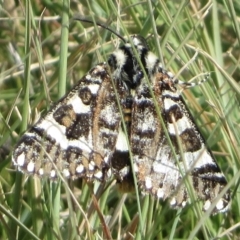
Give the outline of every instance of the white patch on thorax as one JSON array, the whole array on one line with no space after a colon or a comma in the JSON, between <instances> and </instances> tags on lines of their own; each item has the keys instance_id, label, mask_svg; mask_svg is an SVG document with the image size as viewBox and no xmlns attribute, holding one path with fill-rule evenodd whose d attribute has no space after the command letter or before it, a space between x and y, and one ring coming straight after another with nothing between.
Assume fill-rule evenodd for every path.
<instances>
[{"instance_id":1,"label":"white patch on thorax","mask_svg":"<svg viewBox=\"0 0 240 240\"><path fill-rule=\"evenodd\" d=\"M150 73L152 71L155 65L158 60L157 56L151 52L149 51L145 59L146 61L146 66Z\"/></svg>"},{"instance_id":2,"label":"white patch on thorax","mask_svg":"<svg viewBox=\"0 0 240 240\"><path fill-rule=\"evenodd\" d=\"M119 50L114 51L113 55L115 56L117 64L117 67L120 68L125 64L127 56L126 58L126 56L122 50L121 49L117 49Z\"/></svg>"}]
</instances>

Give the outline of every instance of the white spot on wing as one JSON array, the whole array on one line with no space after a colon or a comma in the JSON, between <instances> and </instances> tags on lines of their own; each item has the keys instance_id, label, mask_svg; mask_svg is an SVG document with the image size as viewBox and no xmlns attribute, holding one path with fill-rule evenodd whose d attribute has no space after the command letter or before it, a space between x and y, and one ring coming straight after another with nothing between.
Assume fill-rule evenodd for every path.
<instances>
[{"instance_id":1,"label":"white spot on wing","mask_svg":"<svg viewBox=\"0 0 240 240\"><path fill-rule=\"evenodd\" d=\"M172 206L175 206L177 202L176 203L176 198L172 198L170 202L171 207Z\"/></svg>"},{"instance_id":2,"label":"white spot on wing","mask_svg":"<svg viewBox=\"0 0 240 240\"><path fill-rule=\"evenodd\" d=\"M184 201L182 203L182 207L185 207L187 203L188 202Z\"/></svg>"},{"instance_id":3,"label":"white spot on wing","mask_svg":"<svg viewBox=\"0 0 240 240\"><path fill-rule=\"evenodd\" d=\"M174 76L174 74L173 73L168 71L167 73L170 78L173 78Z\"/></svg>"},{"instance_id":4,"label":"white spot on wing","mask_svg":"<svg viewBox=\"0 0 240 240\"><path fill-rule=\"evenodd\" d=\"M43 167L42 169L41 167L38 171L39 175L41 175L41 177L44 173Z\"/></svg>"},{"instance_id":5,"label":"white spot on wing","mask_svg":"<svg viewBox=\"0 0 240 240\"><path fill-rule=\"evenodd\" d=\"M160 187L157 191L157 197L161 199L163 199L164 195L164 190L161 188Z\"/></svg>"},{"instance_id":6,"label":"white spot on wing","mask_svg":"<svg viewBox=\"0 0 240 240\"><path fill-rule=\"evenodd\" d=\"M180 96L178 92L168 91L170 90L164 90L162 93L163 96L169 96L175 98L179 98L179 96Z\"/></svg>"},{"instance_id":7,"label":"white spot on wing","mask_svg":"<svg viewBox=\"0 0 240 240\"><path fill-rule=\"evenodd\" d=\"M179 179L180 173L178 168L175 162L176 162L171 153L171 150L169 146L167 145L164 146L158 150L157 154L156 159L153 163L152 167L154 172L159 173L163 178L163 184L166 183L166 184L170 183L174 185L175 186L177 186Z\"/></svg>"},{"instance_id":8,"label":"white spot on wing","mask_svg":"<svg viewBox=\"0 0 240 240\"><path fill-rule=\"evenodd\" d=\"M197 168L205 167L203 166L206 165L210 165L208 164L216 165L215 162L212 157L207 150L204 145L205 144L202 144L202 148L197 151L193 152L185 152L184 155L184 159L186 163L187 168L188 170L192 168L192 167ZM219 177L223 177L223 174L221 173L214 173L214 175Z\"/></svg>"},{"instance_id":9,"label":"white spot on wing","mask_svg":"<svg viewBox=\"0 0 240 240\"><path fill-rule=\"evenodd\" d=\"M93 152L92 151L92 147L90 145L91 143L84 138L85 137L82 137L78 140L69 140L65 137L66 139L66 141L68 141L68 146L76 147L87 153ZM61 145L62 145L61 141L60 144Z\"/></svg>"},{"instance_id":10,"label":"white spot on wing","mask_svg":"<svg viewBox=\"0 0 240 240\"><path fill-rule=\"evenodd\" d=\"M63 169L63 171L62 171L64 176L67 177L71 176L70 175L70 173L68 169Z\"/></svg>"},{"instance_id":11,"label":"white spot on wing","mask_svg":"<svg viewBox=\"0 0 240 240\"><path fill-rule=\"evenodd\" d=\"M126 136L122 130L120 130L117 137L116 148L116 150L118 150L122 152L125 152L129 150L128 147Z\"/></svg>"},{"instance_id":12,"label":"white spot on wing","mask_svg":"<svg viewBox=\"0 0 240 240\"><path fill-rule=\"evenodd\" d=\"M126 176L130 171L130 170L129 166L126 166L120 170L120 175L122 176Z\"/></svg>"},{"instance_id":13,"label":"white spot on wing","mask_svg":"<svg viewBox=\"0 0 240 240\"><path fill-rule=\"evenodd\" d=\"M92 77L89 73L87 76L86 74L86 79L89 80L91 80Z\"/></svg>"},{"instance_id":14,"label":"white spot on wing","mask_svg":"<svg viewBox=\"0 0 240 240\"><path fill-rule=\"evenodd\" d=\"M170 162L168 157L166 157L160 162L156 162L158 161L153 162L153 168L154 172L159 173L166 174L171 171L176 170L176 168L175 163L174 165L171 161Z\"/></svg>"},{"instance_id":15,"label":"white spot on wing","mask_svg":"<svg viewBox=\"0 0 240 240\"><path fill-rule=\"evenodd\" d=\"M56 175L56 171L55 170L51 170L50 175L51 178L54 178Z\"/></svg>"},{"instance_id":16,"label":"white spot on wing","mask_svg":"<svg viewBox=\"0 0 240 240\"><path fill-rule=\"evenodd\" d=\"M145 177L145 185L147 189L151 189L152 187L152 181L150 177Z\"/></svg>"},{"instance_id":17,"label":"white spot on wing","mask_svg":"<svg viewBox=\"0 0 240 240\"><path fill-rule=\"evenodd\" d=\"M46 135L48 135L52 138L56 140L56 142L60 144L63 149L66 149L68 146L68 140L67 140L65 135L66 129L67 128L57 123L52 116L52 114L50 114L38 124L37 123L36 127L42 129L46 132Z\"/></svg>"},{"instance_id":18,"label":"white spot on wing","mask_svg":"<svg viewBox=\"0 0 240 240\"><path fill-rule=\"evenodd\" d=\"M99 84L90 84L88 87L90 90L92 94L96 95L99 89Z\"/></svg>"},{"instance_id":19,"label":"white spot on wing","mask_svg":"<svg viewBox=\"0 0 240 240\"><path fill-rule=\"evenodd\" d=\"M105 105L103 109L102 109L100 114L100 118L104 120L104 122L106 122L110 124L111 125L115 125L117 124L119 120L116 116L116 112L114 111L116 111L113 107L112 105Z\"/></svg>"},{"instance_id":20,"label":"white spot on wing","mask_svg":"<svg viewBox=\"0 0 240 240\"><path fill-rule=\"evenodd\" d=\"M220 203L218 202L216 206L216 208L217 208L219 212L226 212L229 208L229 204L224 207L224 200L222 199L218 201L222 201Z\"/></svg>"},{"instance_id":21,"label":"white spot on wing","mask_svg":"<svg viewBox=\"0 0 240 240\"><path fill-rule=\"evenodd\" d=\"M29 172L33 172L34 170L34 164L35 166L34 161L33 163L32 161L28 163L27 168L28 173Z\"/></svg>"},{"instance_id":22,"label":"white spot on wing","mask_svg":"<svg viewBox=\"0 0 240 240\"><path fill-rule=\"evenodd\" d=\"M174 101L170 98L165 98L164 101L164 110L166 110L166 111L170 109L172 106L177 105L178 107L178 103Z\"/></svg>"},{"instance_id":23,"label":"white spot on wing","mask_svg":"<svg viewBox=\"0 0 240 240\"><path fill-rule=\"evenodd\" d=\"M99 171L95 173L94 176L99 179L101 179L103 177L103 173L100 171Z\"/></svg>"},{"instance_id":24,"label":"white spot on wing","mask_svg":"<svg viewBox=\"0 0 240 240\"><path fill-rule=\"evenodd\" d=\"M67 104L71 104L73 107L74 112L77 114L87 113L90 112L90 105L85 105L82 101L80 97L76 94L75 95L71 97L67 103Z\"/></svg>"},{"instance_id":25,"label":"white spot on wing","mask_svg":"<svg viewBox=\"0 0 240 240\"><path fill-rule=\"evenodd\" d=\"M217 202L216 207L219 211L223 209L224 207L223 200L221 199Z\"/></svg>"},{"instance_id":26,"label":"white spot on wing","mask_svg":"<svg viewBox=\"0 0 240 240\"><path fill-rule=\"evenodd\" d=\"M84 166L81 164L77 166L76 171L78 173L82 173L84 170Z\"/></svg>"},{"instance_id":27,"label":"white spot on wing","mask_svg":"<svg viewBox=\"0 0 240 240\"><path fill-rule=\"evenodd\" d=\"M112 176L112 172L111 168L109 168L106 175L107 175L107 178L110 178Z\"/></svg>"},{"instance_id":28,"label":"white spot on wing","mask_svg":"<svg viewBox=\"0 0 240 240\"><path fill-rule=\"evenodd\" d=\"M133 165L134 172L138 172L139 171L138 166L135 162Z\"/></svg>"},{"instance_id":29,"label":"white spot on wing","mask_svg":"<svg viewBox=\"0 0 240 240\"><path fill-rule=\"evenodd\" d=\"M176 135L179 134L179 135L187 129L191 128L191 125L187 117L185 116L183 116L183 117L179 119L175 122L173 123L169 123L167 124L169 133L170 134ZM175 130L176 127L177 133Z\"/></svg>"},{"instance_id":30,"label":"white spot on wing","mask_svg":"<svg viewBox=\"0 0 240 240\"><path fill-rule=\"evenodd\" d=\"M65 134L66 134L66 127L62 125L58 124L52 116L52 114L50 114L38 124L37 123L36 127L42 129L47 133L45 134L49 136L57 142L63 150L67 149L69 146L76 147L88 153L89 153L93 150L92 149L91 143L92 143L91 139L87 139L84 137L82 137L76 140L68 140Z\"/></svg>"},{"instance_id":31,"label":"white spot on wing","mask_svg":"<svg viewBox=\"0 0 240 240\"><path fill-rule=\"evenodd\" d=\"M148 114L145 119L145 123L144 121L141 126L141 131L154 131L156 128L156 121L153 115L152 114Z\"/></svg>"},{"instance_id":32,"label":"white spot on wing","mask_svg":"<svg viewBox=\"0 0 240 240\"><path fill-rule=\"evenodd\" d=\"M108 164L109 162L109 154L106 154L108 155L104 157L103 160L104 162Z\"/></svg>"},{"instance_id":33,"label":"white spot on wing","mask_svg":"<svg viewBox=\"0 0 240 240\"><path fill-rule=\"evenodd\" d=\"M92 161L90 162L88 167L90 171L93 171L95 166L95 163Z\"/></svg>"},{"instance_id":34,"label":"white spot on wing","mask_svg":"<svg viewBox=\"0 0 240 240\"><path fill-rule=\"evenodd\" d=\"M16 162L15 162L13 158L13 162L19 166L23 166L25 161L25 153L24 152L22 153L17 157Z\"/></svg>"},{"instance_id":35,"label":"white spot on wing","mask_svg":"<svg viewBox=\"0 0 240 240\"><path fill-rule=\"evenodd\" d=\"M205 212L206 211L207 211L211 205L211 204L210 200L209 200L205 201L203 208Z\"/></svg>"}]
</instances>

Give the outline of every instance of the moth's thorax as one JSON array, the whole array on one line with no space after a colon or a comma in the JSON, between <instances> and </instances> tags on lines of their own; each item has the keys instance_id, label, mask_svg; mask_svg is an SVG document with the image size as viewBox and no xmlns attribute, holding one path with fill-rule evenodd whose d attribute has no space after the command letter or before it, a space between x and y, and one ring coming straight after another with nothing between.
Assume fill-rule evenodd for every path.
<instances>
[{"instance_id":1,"label":"moth's thorax","mask_svg":"<svg viewBox=\"0 0 240 240\"><path fill-rule=\"evenodd\" d=\"M146 58L149 52L147 45L144 39L136 35L131 36L132 41L125 44L111 54L108 60L109 65L114 79L119 80L126 82L130 88L135 88L139 85L141 81L144 76L143 72L149 71L146 67ZM151 67L151 62L149 62L149 67ZM153 60L150 56L151 61Z\"/></svg>"}]
</instances>

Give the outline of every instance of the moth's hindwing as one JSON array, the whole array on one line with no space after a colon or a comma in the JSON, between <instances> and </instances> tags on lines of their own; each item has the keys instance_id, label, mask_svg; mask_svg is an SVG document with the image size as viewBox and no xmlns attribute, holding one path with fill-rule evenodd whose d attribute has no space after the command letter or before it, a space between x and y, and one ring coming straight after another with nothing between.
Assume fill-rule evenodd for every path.
<instances>
[{"instance_id":1,"label":"moth's hindwing","mask_svg":"<svg viewBox=\"0 0 240 240\"><path fill-rule=\"evenodd\" d=\"M204 140L198 130L183 100L174 85L173 77L163 70L160 64L156 62L154 68L146 68L149 74L149 78L154 95L169 136L175 151L177 159L175 158L160 121L156 109L153 98L150 92L149 87L143 80L137 89L133 102L132 119L131 133L131 143L134 165L134 169L137 175L138 183L143 191L161 199L170 198L170 205L173 207L184 207L189 199L188 193L182 178L188 174L195 190L198 199L204 200L203 210L207 210L215 199L217 199L219 194L227 184L225 177L220 170L212 154L206 147ZM228 191L223 197L218 200L213 212L223 212L228 208L230 199L230 192ZM180 158L180 149L179 145L181 145L184 159ZM148 60L146 56L146 64L148 67Z\"/></svg>"},{"instance_id":2,"label":"moth's hindwing","mask_svg":"<svg viewBox=\"0 0 240 240\"><path fill-rule=\"evenodd\" d=\"M110 163L115 146L120 126L120 114L108 69L107 64L99 64L80 80L78 84L64 97L42 118L28 131L23 135L15 149L13 156L13 163L22 171L26 173L42 176L48 175L51 179L57 178L57 171L62 172L64 176L73 178L84 177L90 180L92 179L103 180L107 178L111 175ZM125 90L119 81L116 87L120 98L125 98Z\"/></svg>"}]
</instances>

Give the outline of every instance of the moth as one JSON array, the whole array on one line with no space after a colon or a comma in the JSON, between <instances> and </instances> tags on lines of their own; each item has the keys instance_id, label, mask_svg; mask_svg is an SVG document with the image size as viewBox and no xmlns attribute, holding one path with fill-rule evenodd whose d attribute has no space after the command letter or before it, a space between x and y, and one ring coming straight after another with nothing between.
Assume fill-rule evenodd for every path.
<instances>
[{"instance_id":1,"label":"moth","mask_svg":"<svg viewBox=\"0 0 240 240\"><path fill-rule=\"evenodd\" d=\"M119 182L131 180L132 174L136 174L138 185L143 193L151 194L159 199L169 199L171 207L184 207L190 199L185 182L186 176L191 182L197 198L203 201L203 210L207 211L214 202L213 213L224 212L229 208L230 198L229 190L219 198L218 196L227 184L226 178L218 166L211 151L207 148L206 144L177 88L178 80L174 80L173 74L164 70L160 61L149 49L145 39L137 35L132 35L130 43L126 43L110 55L108 62L98 64L83 77L72 90L56 103L47 114L43 117L23 135L14 150L12 160L17 169L27 174L47 177L54 180L61 172L65 178L84 178L90 181L96 180L106 181L113 175ZM132 153L133 169L131 168L129 151ZM160 121L161 117L164 123Z\"/></svg>"}]
</instances>

